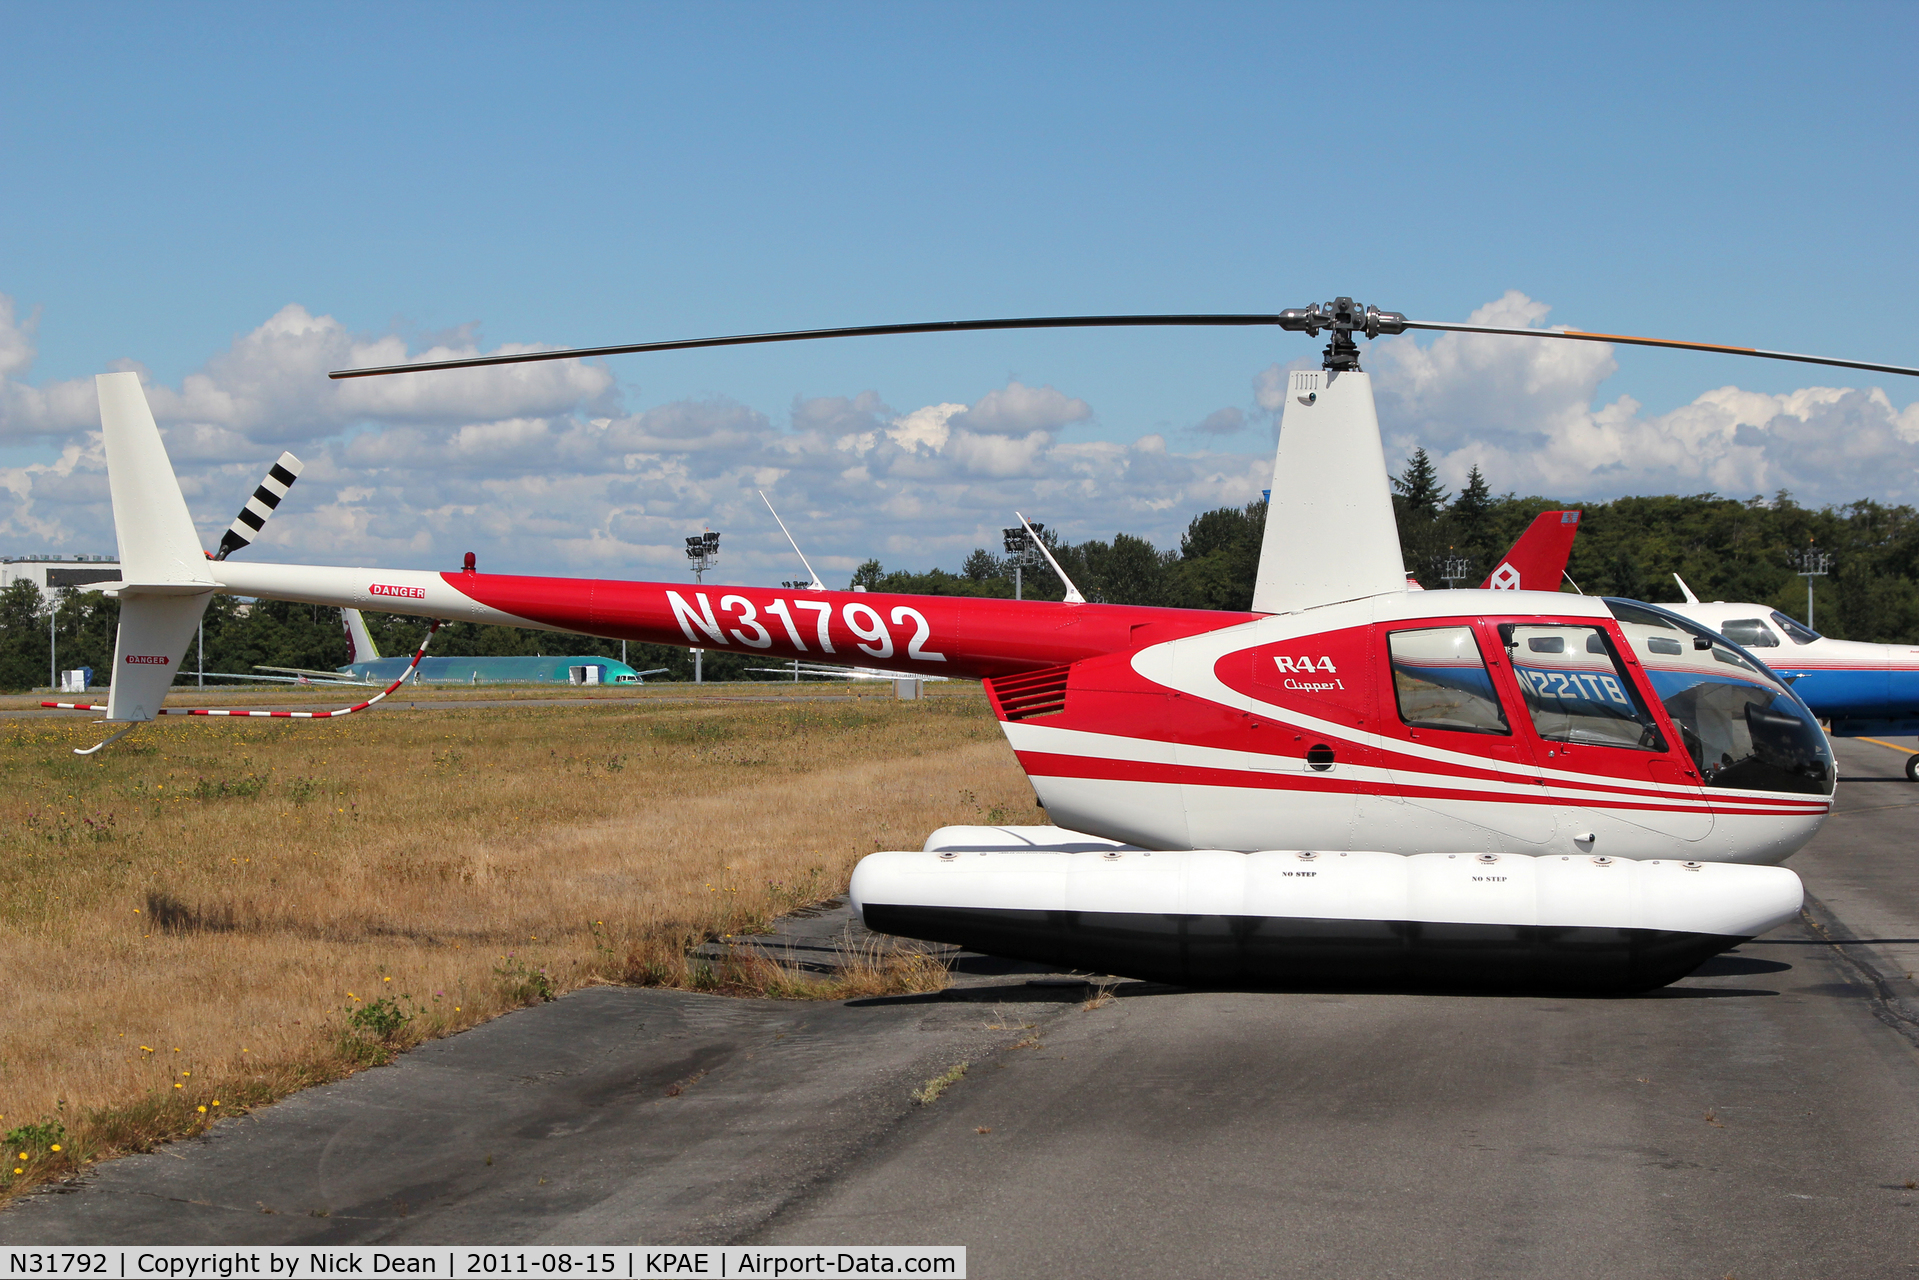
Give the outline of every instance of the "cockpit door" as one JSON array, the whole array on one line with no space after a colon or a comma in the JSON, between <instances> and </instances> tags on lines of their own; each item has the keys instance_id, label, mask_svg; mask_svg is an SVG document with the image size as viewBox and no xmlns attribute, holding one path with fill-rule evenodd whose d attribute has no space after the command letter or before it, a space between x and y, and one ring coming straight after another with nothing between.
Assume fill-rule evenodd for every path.
<instances>
[{"instance_id":1,"label":"cockpit door","mask_svg":"<svg viewBox=\"0 0 1919 1280\"><path fill-rule=\"evenodd\" d=\"M1515 718L1524 714L1503 672L1503 657L1491 628L1472 619L1430 620L1381 627L1386 681L1380 697L1380 726L1394 799L1430 836L1430 848L1535 851L1555 838L1558 804L1545 786L1531 739L1520 731Z\"/></svg>"},{"instance_id":2,"label":"cockpit door","mask_svg":"<svg viewBox=\"0 0 1919 1280\"><path fill-rule=\"evenodd\" d=\"M1633 857L1658 855L1659 844L1646 842L1645 834L1688 842L1704 839L1713 829L1713 813L1692 761L1659 723L1636 658L1605 625L1586 619L1552 622L1503 620L1496 627L1524 705L1524 731L1531 736L1547 789L1559 803L1561 820L1576 837L1592 834L1597 852Z\"/></svg>"}]
</instances>

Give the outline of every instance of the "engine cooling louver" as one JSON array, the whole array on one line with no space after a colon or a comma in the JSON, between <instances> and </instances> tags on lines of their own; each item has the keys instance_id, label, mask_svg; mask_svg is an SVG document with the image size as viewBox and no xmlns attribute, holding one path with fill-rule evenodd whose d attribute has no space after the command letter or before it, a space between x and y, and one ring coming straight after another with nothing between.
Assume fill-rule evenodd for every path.
<instances>
[{"instance_id":1,"label":"engine cooling louver","mask_svg":"<svg viewBox=\"0 0 1919 1280\"><path fill-rule=\"evenodd\" d=\"M1036 671L992 678L985 682L991 694L1000 718L1009 721L1018 721L1063 712L1065 705L1070 665L1064 665Z\"/></svg>"}]
</instances>

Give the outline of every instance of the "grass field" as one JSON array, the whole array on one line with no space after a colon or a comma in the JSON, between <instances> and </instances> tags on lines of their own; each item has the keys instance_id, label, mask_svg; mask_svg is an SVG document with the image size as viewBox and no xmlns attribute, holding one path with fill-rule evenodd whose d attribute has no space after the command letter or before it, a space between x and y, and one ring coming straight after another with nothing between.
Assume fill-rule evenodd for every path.
<instances>
[{"instance_id":1,"label":"grass field","mask_svg":"<svg viewBox=\"0 0 1919 1280\"><path fill-rule=\"evenodd\" d=\"M770 983L764 967L687 968L687 946L710 937L748 937L780 911L841 892L856 858L878 848L917 848L933 827L956 822L1044 820L976 685L953 685L918 703L812 685L783 691L706 685L703 702L678 685L627 703L461 709L460 698L425 694L339 722L160 720L92 759L70 754L100 736L86 717L0 721L7 818L0 836L0 965L7 985L0 1028L0 1127L13 1141L0 1168L0 1197L105 1156L142 1148L529 1002L592 982ZM888 974L856 975L869 983L924 981L925 973Z\"/></svg>"}]
</instances>

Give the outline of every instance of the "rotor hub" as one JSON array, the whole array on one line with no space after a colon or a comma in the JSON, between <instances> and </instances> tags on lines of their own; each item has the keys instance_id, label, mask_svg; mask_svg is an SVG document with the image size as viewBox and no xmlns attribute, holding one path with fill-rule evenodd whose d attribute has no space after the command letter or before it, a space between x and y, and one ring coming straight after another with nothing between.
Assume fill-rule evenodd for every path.
<instances>
[{"instance_id":1,"label":"rotor hub","mask_svg":"<svg viewBox=\"0 0 1919 1280\"><path fill-rule=\"evenodd\" d=\"M1330 341L1323 351L1323 370L1344 372L1360 372L1359 353L1353 334L1360 333L1370 339L1404 332L1409 322L1403 314L1357 304L1351 297L1339 297L1326 304L1314 304L1306 308L1283 310L1279 315L1279 327L1291 331L1300 331L1315 337L1324 329L1330 332Z\"/></svg>"}]
</instances>

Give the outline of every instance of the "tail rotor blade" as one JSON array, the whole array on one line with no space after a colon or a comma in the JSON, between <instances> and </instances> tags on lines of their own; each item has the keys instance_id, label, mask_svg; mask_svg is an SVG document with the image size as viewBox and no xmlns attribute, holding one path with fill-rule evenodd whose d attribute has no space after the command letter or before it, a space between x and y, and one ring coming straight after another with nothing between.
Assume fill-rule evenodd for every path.
<instances>
[{"instance_id":1,"label":"tail rotor blade","mask_svg":"<svg viewBox=\"0 0 1919 1280\"><path fill-rule=\"evenodd\" d=\"M224 535L213 559L223 562L232 552L248 547L298 478L303 466L300 460L289 452L284 452L248 500Z\"/></svg>"}]
</instances>

